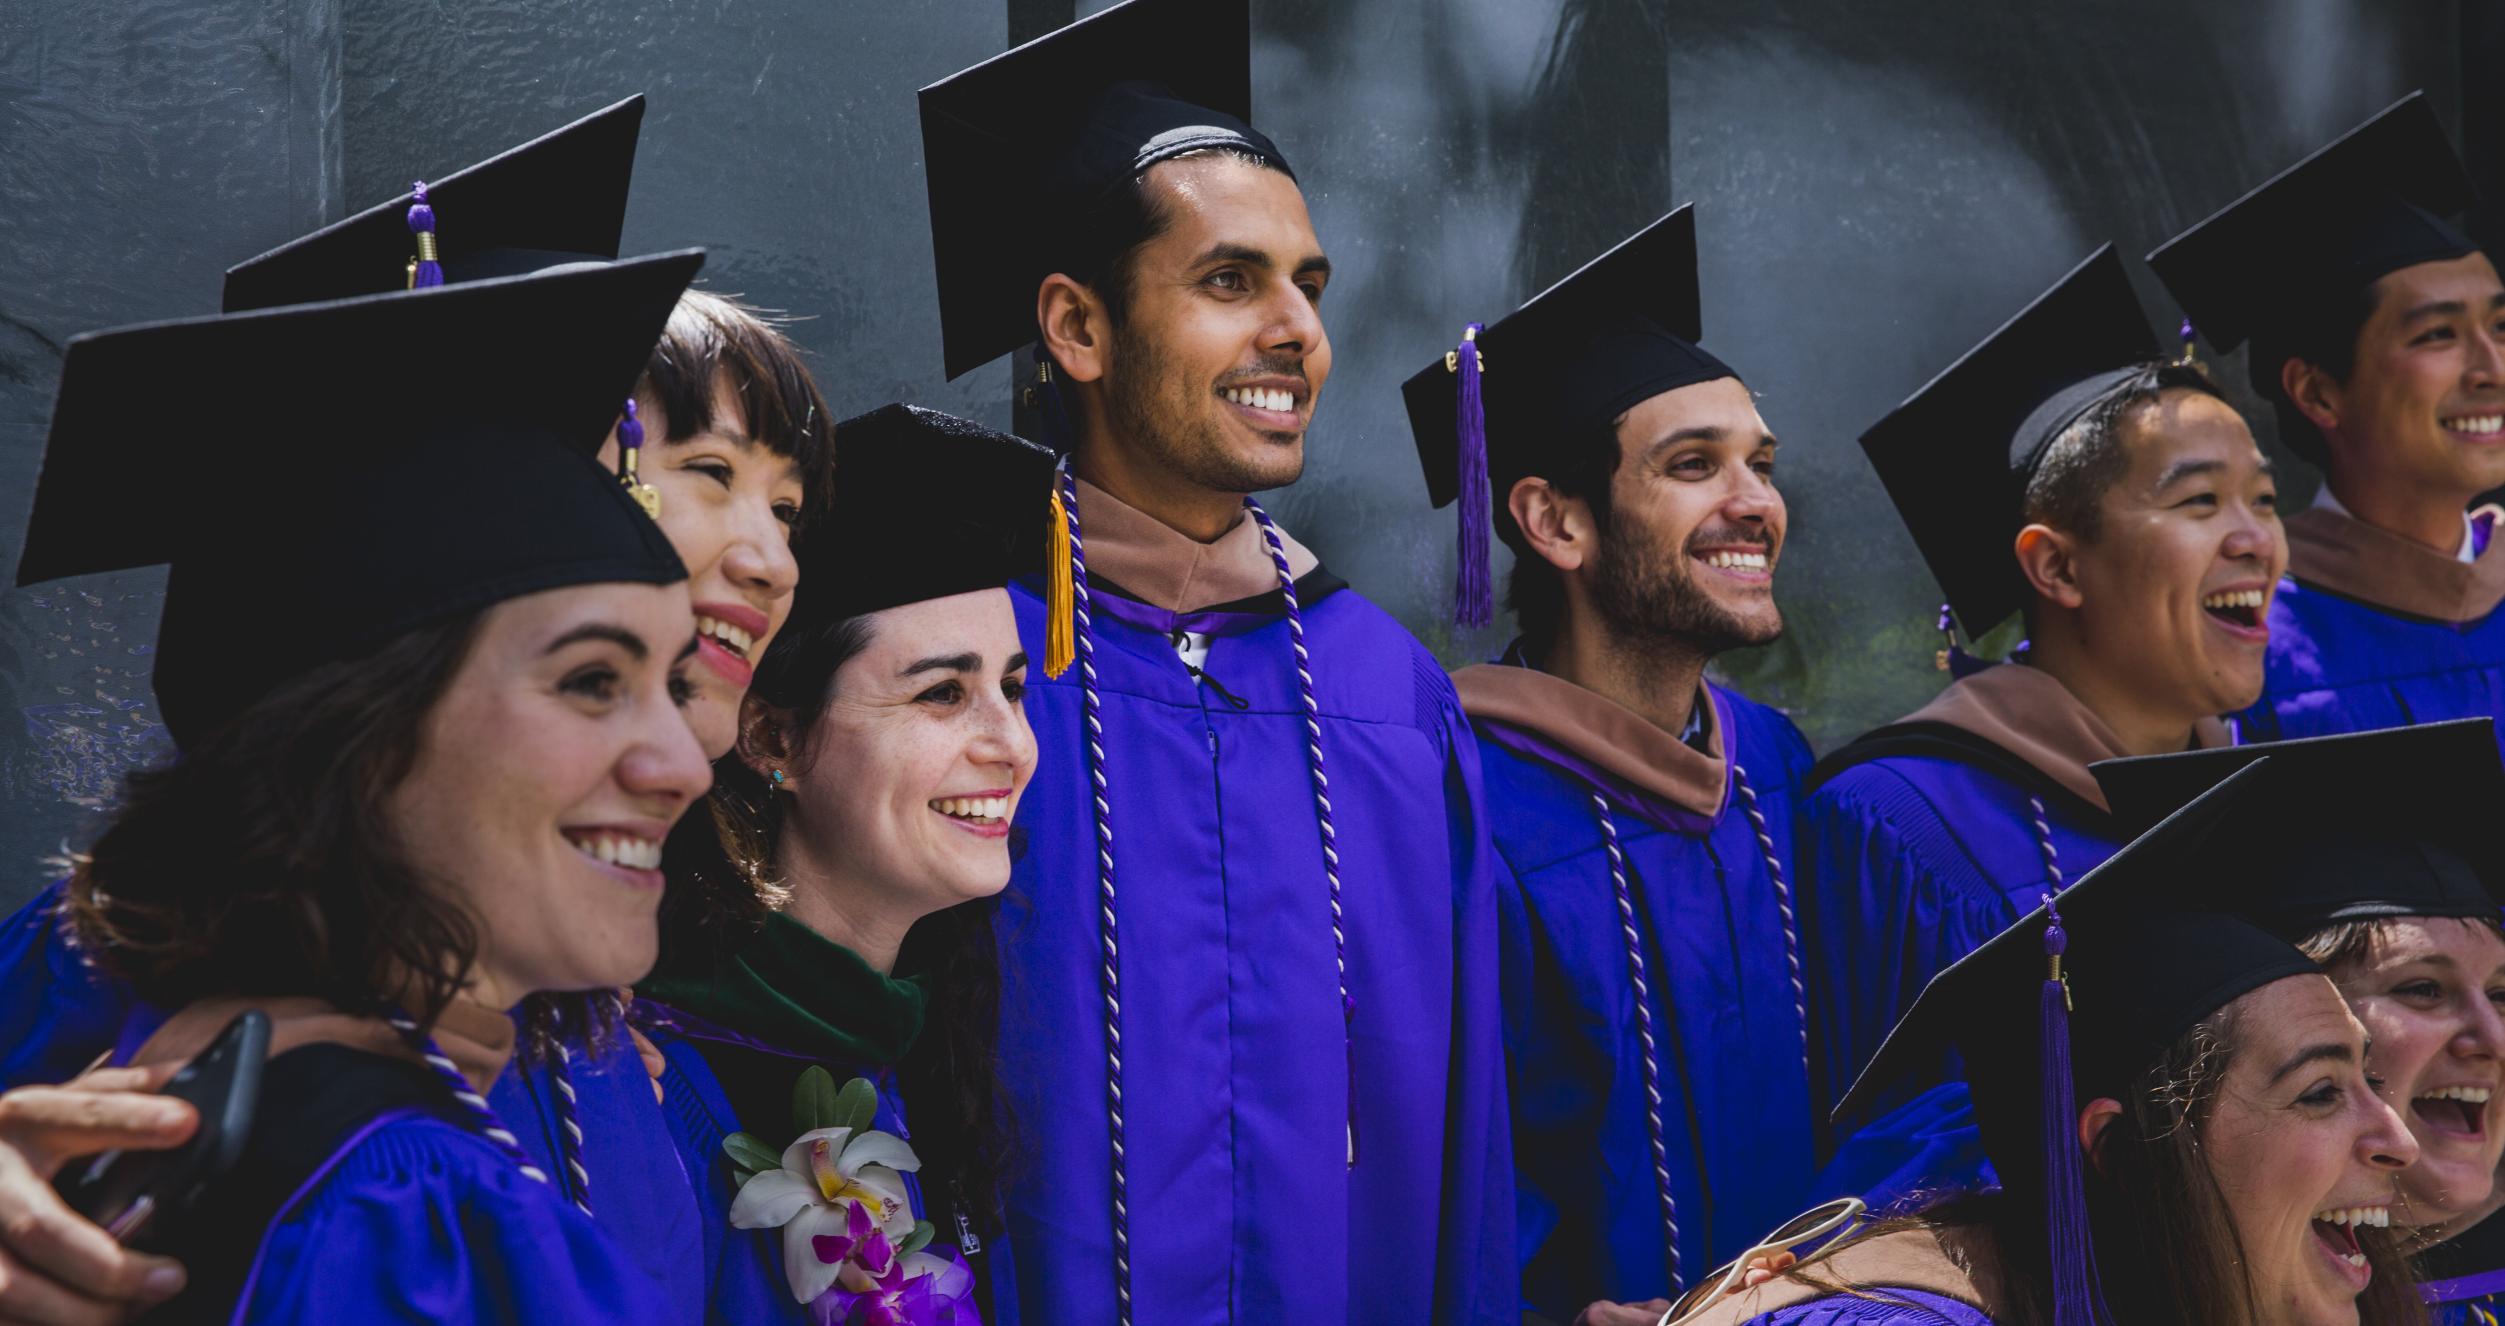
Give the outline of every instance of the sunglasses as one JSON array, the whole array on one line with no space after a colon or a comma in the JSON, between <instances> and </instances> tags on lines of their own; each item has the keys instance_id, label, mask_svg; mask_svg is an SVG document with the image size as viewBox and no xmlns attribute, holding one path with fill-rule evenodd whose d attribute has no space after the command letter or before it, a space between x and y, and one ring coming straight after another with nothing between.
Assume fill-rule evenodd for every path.
<instances>
[{"instance_id":1,"label":"sunglasses","mask_svg":"<svg viewBox=\"0 0 2505 1326\"><path fill-rule=\"evenodd\" d=\"M1825 1240L1817 1250L1793 1264L1792 1271L1818 1261L1863 1222L1867 1207L1860 1198L1846 1197L1823 1204L1797 1216L1700 1281L1666 1311L1656 1326L1680 1326L1742 1287L1749 1264L1818 1240Z\"/></svg>"}]
</instances>

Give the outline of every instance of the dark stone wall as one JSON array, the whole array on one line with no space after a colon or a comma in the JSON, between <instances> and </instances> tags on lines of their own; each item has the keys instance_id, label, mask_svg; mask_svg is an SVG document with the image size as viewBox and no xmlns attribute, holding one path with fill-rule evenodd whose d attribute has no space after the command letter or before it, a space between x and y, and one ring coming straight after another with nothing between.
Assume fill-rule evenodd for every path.
<instances>
[{"instance_id":1,"label":"dark stone wall","mask_svg":"<svg viewBox=\"0 0 2505 1326\"><path fill-rule=\"evenodd\" d=\"M2278 0L2226 7L2134 0L2090 6L1791 0L1735 6L1652 0L1262 0L1255 12L1256 115L1294 157L1339 274L1324 308L1337 356L1301 485L1270 497L1282 520L1455 664L1491 653L1506 633L1449 630L1452 514L1427 510L1396 386L1475 319L1493 318L1677 202L1698 202L1708 342L1746 374L1780 436L1794 531L1779 584L1792 626L1783 642L1725 661L1725 674L1793 711L1822 745L1905 711L1929 694L1933 586L1853 444L1858 431L2104 238L2136 254L2390 99L2424 86L2455 121L2492 191L2505 186L2505 130L2493 81L2463 76L2505 54L2498 4L2345 6ZM0 407L0 547L19 539L62 342L85 328L211 310L225 264L636 90L651 98L626 240L629 250L708 246L707 285L789 311L840 411L907 397L1004 425L1011 419L1009 365L942 381L913 88L1103 5L1095 0L434 0L13 0L0 10ZM92 835L121 768L161 752L145 684L158 576L141 571L0 594L0 904L33 891L43 855ZM318 625L318 605L285 605L286 568L273 566L269 648ZM186 445L248 444L248 420L207 420Z\"/></svg>"},{"instance_id":2,"label":"dark stone wall","mask_svg":"<svg viewBox=\"0 0 2505 1326\"><path fill-rule=\"evenodd\" d=\"M226 265L341 216L339 0L10 0L0 11L0 365L0 563L15 568L64 345L77 333L110 325L215 312ZM165 752L147 684L164 573L150 569L0 591L0 903L12 908L43 883L46 859L92 838L126 768ZM313 624L289 611L285 568L271 568L271 618L237 626L275 651ZM251 420L206 418L168 446L250 446Z\"/></svg>"}]
</instances>

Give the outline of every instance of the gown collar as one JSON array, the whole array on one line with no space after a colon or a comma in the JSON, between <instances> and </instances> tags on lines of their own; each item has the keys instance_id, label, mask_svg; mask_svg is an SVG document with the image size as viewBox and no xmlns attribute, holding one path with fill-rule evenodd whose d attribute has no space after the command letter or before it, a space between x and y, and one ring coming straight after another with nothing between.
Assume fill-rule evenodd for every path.
<instances>
[{"instance_id":1,"label":"gown collar","mask_svg":"<svg viewBox=\"0 0 2505 1326\"><path fill-rule=\"evenodd\" d=\"M2290 554L2289 576L2337 595L2414 617L2448 623L2473 622L2488 616L2505 596L2505 546L2492 538L2472 561L2452 557L2348 515L2333 500L2284 519ZM2493 525L2495 514L2491 509L2472 519L2464 550L2477 543L2479 517Z\"/></svg>"},{"instance_id":2,"label":"gown collar","mask_svg":"<svg viewBox=\"0 0 2505 1326\"><path fill-rule=\"evenodd\" d=\"M2100 810L2111 810L2088 765L2129 755L2111 729L2053 676L2021 663L1992 665L1953 683L1936 698L1901 722L1930 722L1961 729L2008 752ZM2202 749L2231 744L2224 723L2206 717L2194 726L2194 747Z\"/></svg>"},{"instance_id":3,"label":"gown collar","mask_svg":"<svg viewBox=\"0 0 2505 1326\"><path fill-rule=\"evenodd\" d=\"M1532 740L1534 755L1575 772L1596 771L1621 789L1663 802L1691 816L1719 817L1728 795L1728 721L1719 696L1709 684L1702 684L1691 723L1700 725L1693 745L1606 696L1525 665L1517 642L1498 663L1464 667L1452 675L1463 709L1475 725L1497 725Z\"/></svg>"},{"instance_id":4,"label":"gown collar","mask_svg":"<svg viewBox=\"0 0 2505 1326\"><path fill-rule=\"evenodd\" d=\"M1245 511L1218 540L1204 545L1082 479L1076 483L1085 556L1091 579L1101 578L1126 595L1176 615L1273 593L1279 586L1276 568L1256 522ZM1317 566L1316 557L1282 529L1281 537L1293 577L1300 579Z\"/></svg>"},{"instance_id":5,"label":"gown collar","mask_svg":"<svg viewBox=\"0 0 2505 1326\"><path fill-rule=\"evenodd\" d=\"M131 1057L135 1066L187 1061L207 1048L232 1019L247 1009L261 1009L272 1021L271 1057L311 1043L328 1042L421 1064L424 1058L387 1024L376 1018L351 1015L320 999L308 997L219 997L193 1001L174 1014ZM456 999L442 1012L432 1033L438 1045L475 1089L484 1093L510 1063L516 1045L516 1028L510 1014L464 999Z\"/></svg>"},{"instance_id":6,"label":"gown collar","mask_svg":"<svg viewBox=\"0 0 2505 1326\"><path fill-rule=\"evenodd\" d=\"M920 977L897 978L878 972L852 951L778 912L746 943L707 974L655 976L638 988L641 995L765 1042L826 1062L860 1065L894 1065L904 1057L921 1031L928 1005L928 990Z\"/></svg>"}]
</instances>

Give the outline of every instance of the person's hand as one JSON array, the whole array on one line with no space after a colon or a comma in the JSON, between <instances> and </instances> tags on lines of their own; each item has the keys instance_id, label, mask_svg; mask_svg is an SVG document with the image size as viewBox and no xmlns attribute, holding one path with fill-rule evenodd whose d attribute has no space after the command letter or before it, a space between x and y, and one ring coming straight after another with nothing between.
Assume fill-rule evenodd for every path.
<instances>
[{"instance_id":1,"label":"person's hand","mask_svg":"<svg viewBox=\"0 0 2505 1326\"><path fill-rule=\"evenodd\" d=\"M1656 1299L1645 1302L1625 1304L1606 1302L1595 1302L1587 1306L1575 1319L1573 1326L1655 1326L1672 1305L1666 1300Z\"/></svg>"},{"instance_id":2,"label":"person's hand","mask_svg":"<svg viewBox=\"0 0 2505 1326\"><path fill-rule=\"evenodd\" d=\"M169 1063L148 1069L103 1069L61 1086L28 1086L0 1094L0 1322L74 1326L120 1322L175 1295L185 1282L178 1262L125 1249L100 1228L73 1212L50 1186L50 1179L69 1161L113 1149L163 1149L183 1144L198 1126L197 1113L185 1102L154 1094L181 1066Z\"/></svg>"},{"instance_id":3,"label":"person's hand","mask_svg":"<svg viewBox=\"0 0 2505 1326\"><path fill-rule=\"evenodd\" d=\"M1750 1259L1746 1264L1741 1282L1730 1292L1735 1293L1766 1283L1798 1263L1798 1257L1788 1250Z\"/></svg>"}]
</instances>

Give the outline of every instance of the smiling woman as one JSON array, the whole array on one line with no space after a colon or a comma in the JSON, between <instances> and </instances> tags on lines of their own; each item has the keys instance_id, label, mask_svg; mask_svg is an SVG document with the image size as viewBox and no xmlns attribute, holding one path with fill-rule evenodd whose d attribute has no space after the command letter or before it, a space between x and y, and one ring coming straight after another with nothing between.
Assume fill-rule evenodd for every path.
<instances>
[{"instance_id":1,"label":"smiling woman","mask_svg":"<svg viewBox=\"0 0 2505 1326\"><path fill-rule=\"evenodd\" d=\"M658 522L689 571L700 639L687 717L710 759L726 754L736 739L739 706L759 661L788 614L799 573L790 542L830 495L834 460L832 416L797 347L768 314L725 296L694 289L681 296L635 390L643 419L659 424L637 471L660 495ZM603 445L602 462L617 465L619 442L614 431Z\"/></svg>"},{"instance_id":2,"label":"smiling woman","mask_svg":"<svg viewBox=\"0 0 2505 1326\"><path fill-rule=\"evenodd\" d=\"M707 786L710 774L682 713L681 669L696 647L684 567L662 534L589 454L700 254L101 333L70 347L30 553L77 570L78 512L130 499L115 447L167 435L195 412L244 413L281 364L295 405L258 432L257 464L160 474L178 508L137 514L137 528L173 561L156 672L182 752L166 766L132 776L118 816L73 868L65 903L81 951L143 1002L116 1053L143 1067L188 1061L246 1006L263 1010L276 1028L255 1109L233 1120L242 1156L225 1180L158 1208L142 1236L192 1272L171 1317L262 1322L387 1318L422 1300L434 1319L669 1320L671 1265L638 1266L590 1221L578 1175L533 1163L486 1098L515 1053L518 1014L566 1015L573 1045L599 1049L597 994L637 978L657 952L658 843ZM323 620L280 650L239 631L279 564Z\"/></svg>"},{"instance_id":3,"label":"smiling woman","mask_svg":"<svg viewBox=\"0 0 2505 1326\"><path fill-rule=\"evenodd\" d=\"M1693 1317L1701 1325L2126 1322L2141 1326L2390 1326L2419 1319L2414 1289L2392 1236L2394 1178L2416 1160L2419 1148L2367 1072L2367 1032L2309 958L2235 907L2267 908L2277 872L2234 873L2258 821L2274 814L2299 777L2265 758L2209 790L1931 983L1852 1094L1861 1099L1953 1049L1964 1064L1984 1145L2001 1177L1997 1194L1950 1196Z\"/></svg>"},{"instance_id":4,"label":"smiling woman","mask_svg":"<svg viewBox=\"0 0 2505 1326\"><path fill-rule=\"evenodd\" d=\"M1048 451L960 420L899 404L841 424L846 482L824 523L798 544L805 573L789 627L765 653L746 703L739 749L717 765L713 835L686 832L673 839L663 968L640 988L636 1012L669 1064L662 1079L681 1156L702 1208L720 1238L709 1299L719 1319L755 1322L865 1319L891 1297L924 1291L955 1304L989 1291L984 1245L999 1229L995 1185L1006 1140L991 1069L999 999L992 912L1012 870L1011 821L1038 758L1022 707L1029 666L1005 585L1044 564L1054 460ZM813 1122L807 1082L846 1083L854 1106ZM821 1163L822 1193L810 1199L779 1177ZM855 1148L895 1173L855 1181ZM909 1148L902 1115L908 1097L917 1105ZM946 1257L921 1249L944 1228Z\"/></svg>"}]
</instances>

